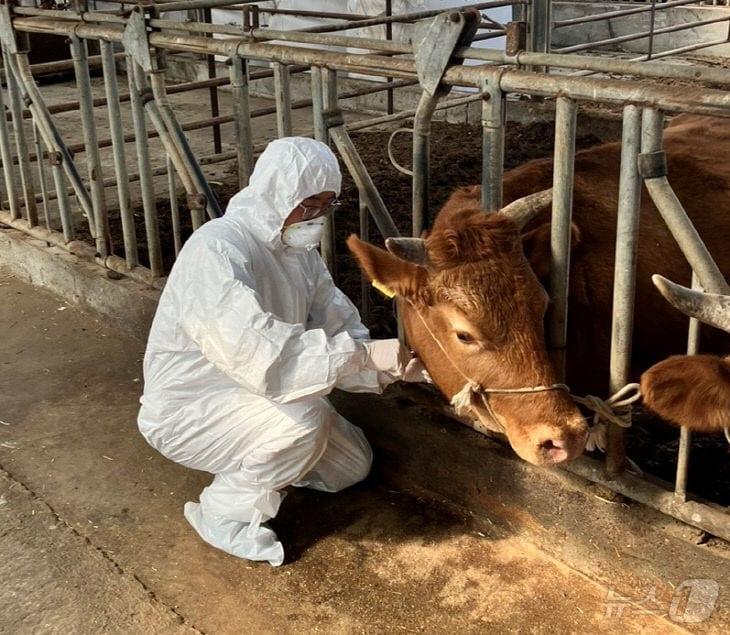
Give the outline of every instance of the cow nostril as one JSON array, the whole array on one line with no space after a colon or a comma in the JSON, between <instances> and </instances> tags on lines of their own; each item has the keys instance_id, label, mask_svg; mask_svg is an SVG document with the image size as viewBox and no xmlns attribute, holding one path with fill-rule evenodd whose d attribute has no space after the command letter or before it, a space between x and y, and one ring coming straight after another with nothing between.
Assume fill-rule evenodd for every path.
<instances>
[{"instance_id":1,"label":"cow nostril","mask_svg":"<svg viewBox=\"0 0 730 635\"><path fill-rule=\"evenodd\" d=\"M560 439L556 440L549 439L540 443L539 447L546 450L561 450L565 449L567 444L566 441Z\"/></svg>"}]
</instances>

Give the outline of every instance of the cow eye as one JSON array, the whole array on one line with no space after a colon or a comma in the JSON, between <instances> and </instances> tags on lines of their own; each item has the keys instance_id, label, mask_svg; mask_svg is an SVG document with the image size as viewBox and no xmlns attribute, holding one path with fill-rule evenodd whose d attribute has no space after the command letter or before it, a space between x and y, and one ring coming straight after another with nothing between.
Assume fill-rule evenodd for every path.
<instances>
[{"instance_id":1,"label":"cow eye","mask_svg":"<svg viewBox=\"0 0 730 635\"><path fill-rule=\"evenodd\" d=\"M469 344L474 342L474 338L467 332L461 331L457 331L456 334L457 337L461 342Z\"/></svg>"}]
</instances>

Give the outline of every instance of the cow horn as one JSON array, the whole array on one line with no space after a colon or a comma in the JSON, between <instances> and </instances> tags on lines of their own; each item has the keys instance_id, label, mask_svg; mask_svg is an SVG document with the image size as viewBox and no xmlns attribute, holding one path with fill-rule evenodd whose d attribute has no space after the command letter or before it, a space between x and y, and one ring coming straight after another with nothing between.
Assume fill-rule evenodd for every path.
<instances>
[{"instance_id":1,"label":"cow horn","mask_svg":"<svg viewBox=\"0 0 730 635\"><path fill-rule=\"evenodd\" d=\"M422 238L406 237L392 237L386 239L385 244L388 251L395 256L414 264L422 266L427 266L428 262L428 256L425 242Z\"/></svg>"},{"instance_id":2,"label":"cow horn","mask_svg":"<svg viewBox=\"0 0 730 635\"><path fill-rule=\"evenodd\" d=\"M667 301L680 311L705 323L730 333L730 296L710 294L695 290L676 284L660 275L656 274L651 277L654 284Z\"/></svg>"},{"instance_id":3,"label":"cow horn","mask_svg":"<svg viewBox=\"0 0 730 635\"><path fill-rule=\"evenodd\" d=\"M552 202L552 188L528 195L513 202L504 207L498 214L510 218L521 230L533 218L548 205Z\"/></svg>"}]
</instances>

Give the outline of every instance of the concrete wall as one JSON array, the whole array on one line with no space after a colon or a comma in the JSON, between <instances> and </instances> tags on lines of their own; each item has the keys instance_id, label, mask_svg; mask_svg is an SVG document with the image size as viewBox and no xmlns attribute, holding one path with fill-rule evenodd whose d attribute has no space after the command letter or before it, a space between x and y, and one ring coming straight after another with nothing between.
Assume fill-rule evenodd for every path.
<instances>
[{"instance_id":1,"label":"concrete wall","mask_svg":"<svg viewBox=\"0 0 730 635\"><path fill-rule=\"evenodd\" d=\"M554 49L636 33L648 31L650 26L650 12L594 22L553 30L552 43ZM727 38L728 34L728 22L720 22L686 30L655 36L653 50L659 52L704 42ZM670 26L723 17L730 18L730 8L707 6L674 7L674 8L656 13L655 24L656 29ZM558 21L613 11L640 7L639 3L557 2L553 6L553 19ZM620 50L638 54L647 52L649 39L645 38L610 47L605 50ZM692 55L719 56L730 56L730 43L692 51Z\"/></svg>"}]
</instances>

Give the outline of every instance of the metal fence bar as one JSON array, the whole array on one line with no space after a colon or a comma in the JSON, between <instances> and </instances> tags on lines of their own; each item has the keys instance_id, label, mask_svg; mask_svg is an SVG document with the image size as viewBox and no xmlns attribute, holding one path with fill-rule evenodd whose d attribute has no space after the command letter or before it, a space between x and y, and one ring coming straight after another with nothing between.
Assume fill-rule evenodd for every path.
<instances>
[{"instance_id":1,"label":"metal fence bar","mask_svg":"<svg viewBox=\"0 0 730 635\"><path fill-rule=\"evenodd\" d=\"M7 74L7 86L13 125L16 149L20 168L21 189L25 203L25 214L28 224L32 227L38 224L37 210L31 174L27 142L24 128L19 87L12 72ZM10 54L3 46L3 52L6 70L10 68Z\"/></svg>"},{"instance_id":2,"label":"metal fence bar","mask_svg":"<svg viewBox=\"0 0 730 635\"><path fill-rule=\"evenodd\" d=\"M273 64L274 77L275 97L277 120L277 129L279 138L292 136L292 116L291 99L289 70L288 66L278 63Z\"/></svg>"},{"instance_id":3,"label":"metal fence bar","mask_svg":"<svg viewBox=\"0 0 730 635\"><path fill-rule=\"evenodd\" d=\"M551 230L551 245L552 263L550 275L550 287L551 305L548 323L548 339L552 354L558 380L563 381L565 377L569 274L571 242L571 226L577 108L577 103L566 97L559 96L556 101L552 215Z\"/></svg>"},{"instance_id":4,"label":"metal fence bar","mask_svg":"<svg viewBox=\"0 0 730 635\"><path fill-rule=\"evenodd\" d=\"M646 5L635 8L604 12L563 20L553 21L553 29L559 29L597 21L603 21L626 16L642 13L652 12L652 5ZM693 4L697 4L699 0L670 0L655 7L655 11L663 11L675 7Z\"/></svg>"},{"instance_id":5,"label":"metal fence bar","mask_svg":"<svg viewBox=\"0 0 730 635\"><path fill-rule=\"evenodd\" d=\"M614 271L614 284L611 341L609 394L613 394L627 384L630 377L633 324L641 194L641 181L638 171L637 163L641 141L641 107L631 104L624 107L616 234L616 251ZM613 477L623 470L625 459L625 446L624 429L613 424L608 428L606 465L608 474Z\"/></svg>"},{"instance_id":6,"label":"metal fence bar","mask_svg":"<svg viewBox=\"0 0 730 635\"><path fill-rule=\"evenodd\" d=\"M361 277L360 298L361 296L360 314L364 323L368 326L370 318L370 294L371 284L362 270L360 273ZM359 200L359 235L360 239L366 242L370 242L370 235L369 218L370 212L364 199L359 191L358 202Z\"/></svg>"},{"instance_id":7,"label":"metal fence bar","mask_svg":"<svg viewBox=\"0 0 730 635\"><path fill-rule=\"evenodd\" d=\"M166 166L168 182L168 187L170 207L171 221L173 232L174 253L176 258L179 254L182 247L181 229L179 208L177 198L175 170L169 155L166 159Z\"/></svg>"},{"instance_id":8,"label":"metal fence bar","mask_svg":"<svg viewBox=\"0 0 730 635\"><path fill-rule=\"evenodd\" d=\"M676 25L669 26L642 32L628 34L591 42L555 49L555 53L565 54L580 51L590 50L613 44L619 44L631 41L647 38L653 39L654 36L664 34L685 30L720 22L725 22L730 20L729 16L722 16L724 17L714 18Z\"/></svg>"},{"instance_id":9,"label":"metal fence bar","mask_svg":"<svg viewBox=\"0 0 730 635\"><path fill-rule=\"evenodd\" d=\"M494 79L500 77L496 75L487 79L485 88L482 95L482 168L481 207L486 211L496 211L502 207L502 180L504 167L505 122L506 118L505 107L506 101L504 93L500 90L497 81L495 86Z\"/></svg>"},{"instance_id":10,"label":"metal fence bar","mask_svg":"<svg viewBox=\"0 0 730 635\"><path fill-rule=\"evenodd\" d=\"M122 225L123 241L126 261L130 268L138 265L138 253L134 218L132 209L121 116L121 110L118 98L119 94L113 46L109 41L101 40L100 45L103 67L104 81L114 165L117 187L119 210Z\"/></svg>"},{"instance_id":11,"label":"metal fence bar","mask_svg":"<svg viewBox=\"0 0 730 635\"><path fill-rule=\"evenodd\" d=\"M11 152L10 140L6 117L0 115L0 151L2 162L3 175L7 194L7 200L11 218L16 219L20 218L20 211L17 198L15 170L13 166L13 156ZM5 113L4 99L2 86L0 86L0 112Z\"/></svg>"},{"instance_id":12,"label":"metal fence bar","mask_svg":"<svg viewBox=\"0 0 730 635\"><path fill-rule=\"evenodd\" d=\"M48 193L47 178L44 160L38 160L37 165L41 194L41 200L43 209L45 225L48 229L52 229L51 222L49 204ZM32 128L34 146L36 149L36 153L39 157L43 154L40 141L39 133L36 125L33 123Z\"/></svg>"},{"instance_id":13,"label":"metal fence bar","mask_svg":"<svg viewBox=\"0 0 730 635\"><path fill-rule=\"evenodd\" d=\"M95 237L97 249L103 257L111 253L111 239L108 221L108 215L104 189L102 184L103 176L92 103L93 99L89 71L86 61L87 55L86 42L73 35L70 39L70 45L74 66L79 97L82 127L89 178L91 195L96 231Z\"/></svg>"},{"instance_id":14,"label":"metal fence bar","mask_svg":"<svg viewBox=\"0 0 730 635\"><path fill-rule=\"evenodd\" d=\"M147 132L142 98L135 79L135 73L140 81L144 81L143 74L131 56L126 57L126 66L135 139L135 145L138 163L140 184L145 225L145 229L150 269L154 277L162 276L163 272L161 253L161 248L155 196L151 167Z\"/></svg>"},{"instance_id":15,"label":"metal fence bar","mask_svg":"<svg viewBox=\"0 0 730 635\"><path fill-rule=\"evenodd\" d=\"M249 100L248 71L248 62L237 55L230 58L230 75L232 90L233 115L236 133L237 166L238 170L238 184L241 189L248 185L254 162L252 148L251 114Z\"/></svg>"},{"instance_id":16,"label":"metal fence bar","mask_svg":"<svg viewBox=\"0 0 730 635\"><path fill-rule=\"evenodd\" d=\"M322 256L327 264L333 279L337 280L336 254L335 215L331 214L327 217L321 243L321 250ZM322 68L321 73L322 101L324 109L323 116L327 113L337 111L339 108L337 92L337 72L328 68ZM327 143L329 141L329 135L326 129L324 135Z\"/></svg>"},{"instance_id":17,"label":"metal fence bar","mask_svg":"<svg viewBox=\"0 0 730 635\"><path fill-rule=\"evenodd\" d=\"M716 264L673 191L665 175L663 176L644 176L644 182L654 203L693 270L697 275L703 288L710 293L730 294L730 287ZM663 114L655 108L647 107L644 111L642 127L642 155L646 155L661 152L662 144Z\"/></svg>"},{"instance_id":18,"label":"metal fence bar","mask_svg":"<svg viewBox=\"0 0 730 635\"><path fill-rule=\"evenodd\" d=\"M677 467L675 479L675 496L678 500L683 502L687 500L687 488L692 434L689 428L683 425L680 429L680 436L677 457ZM687 355L695 355L699 352L700 322L695 318L690 318L688 328ZM697 275L693 271L692 278L692 289L701 289Z\"/></svg>"}]
</instances>

